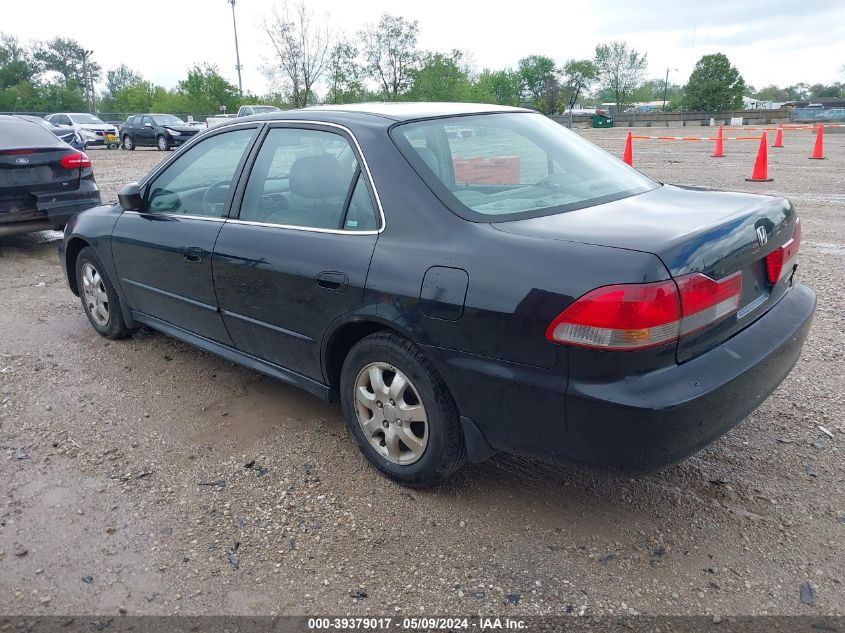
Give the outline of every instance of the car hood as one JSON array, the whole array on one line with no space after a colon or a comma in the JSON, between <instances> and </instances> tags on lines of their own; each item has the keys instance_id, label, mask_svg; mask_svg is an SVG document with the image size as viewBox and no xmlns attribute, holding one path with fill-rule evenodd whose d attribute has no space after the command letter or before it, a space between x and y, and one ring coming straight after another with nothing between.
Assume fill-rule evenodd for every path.
<instances>
[{"instance_id":1,"label":"car hood","mask_svg":"<svg viewBox=\"0 0 845 633\"><path fill-rule=\"evenodd\" d=\"M103 124L93 124L79 123L79 127L83 129L95 131L111 131L116 129L115 125L105 123Z\"/></svg>"},{"instance_id":2,"label":"car hood","mask_svg":"<svg viewBox=\"0 0 845 633\"><path fill-rule=\"evenodd\" d=\"M198 130L198 128L188 125L165 125L164 128L177 131L181 133L196 133Z\"/></svg>"}]
</instances>

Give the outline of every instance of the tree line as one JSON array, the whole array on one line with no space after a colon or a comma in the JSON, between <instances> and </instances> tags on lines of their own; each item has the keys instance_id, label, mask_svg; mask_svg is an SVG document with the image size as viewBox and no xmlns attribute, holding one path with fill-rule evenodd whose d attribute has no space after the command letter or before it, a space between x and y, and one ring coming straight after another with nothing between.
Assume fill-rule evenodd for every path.
<instances>
[{"instance_id":1,"label":"tree line","mask_svg":"<svg viewBox=\"0 0 845 633\"><path fill-rule=\"evenodd\" d=\"M647 79L648 54L619 41L599 44L589 58L571 58L560 64L547 55L531 54L519 59L512 68L476 70L470 56L463 51L436 52L420 50L418 22L386 13L350 38L325 17L316 17L302 0L292 5L283 3L262 22L271 55L261 67L271 89L266 95L242 94L211 65L195 65L172 89L155 84L124 64L106 71L77 41L63 37L23 44L11 35L0 34L0 111L34 111L163 112L205 114L235 110L243 103L270 103L286 109L320 103L338 104L377 100L480 102L529 106L547 114L562 113L580 104L613 103L620 109L635 103L666 100L666 109L719 111L740 108L744 94L767 100L784 101L843 95L844 84L797 84L783 89L770 85L758 91L749 86L724 54L705 55L699 60L685 85L667 83L668 77Z\"/></svg>"}]
</instances>

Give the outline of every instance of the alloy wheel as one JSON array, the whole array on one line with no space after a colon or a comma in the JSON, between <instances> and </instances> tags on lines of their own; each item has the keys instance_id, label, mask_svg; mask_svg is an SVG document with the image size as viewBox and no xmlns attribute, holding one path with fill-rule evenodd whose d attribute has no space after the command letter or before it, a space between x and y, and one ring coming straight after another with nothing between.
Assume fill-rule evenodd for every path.
<instances>
[{"instance_id":1,"label":"alloy wheel","mask_svg":"<svg viewBox=\"0 0 845 633\"><path fill-rule=\"evenodd\" d=\"M159 136L158 141L158 149L162 151L166 151L168 148L168 143L167 139L163 136Z\"/></svg>"},{"instance_id":2,"label":"alloy wheel","mask_svg":"<svg viewBox=\"0 0 845 633\"><path fill-rule=\"evenodd\" d=\"M377 452L390 462L403 465L413 464L423 456L428 443L429 426L426 411L418 392L408 377L394 366L381 362L367 364L360 372L355 382L355 403L357 420L367 440Z\"/></svg>"},{"instance_id":3,"label":"alloy wheel","mask_svg":"<svg viewBox=\"0 0 845 633\"><path fill-rule=\"evenodd\" d=\"M132 150L133 148L133 143L130 137L128 135L124 137L123 143L124 149L128 150Z\"/></svg>"},{"instance_id":4,"label":"alloy wheel","mask_svg":"<svg viewBox=\"0 0 845 633\"><path fill-rule=\"evenodd\" d=\"M81 269L83 295L86 309L91 317L96 323L102 327L106 327L109 320L109 300L103 280L96 268L91 263L85 262Z\"/></svg>"}]
</instances>

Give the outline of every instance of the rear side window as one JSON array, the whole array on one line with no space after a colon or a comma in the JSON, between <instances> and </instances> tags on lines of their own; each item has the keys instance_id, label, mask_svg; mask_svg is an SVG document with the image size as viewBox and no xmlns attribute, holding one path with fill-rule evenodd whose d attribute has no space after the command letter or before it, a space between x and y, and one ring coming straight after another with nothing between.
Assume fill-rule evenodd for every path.
<instances>
[{"instance_id":1,"label":"rear side window","mask_svg":"<svg viewBox=\"0 0 845 633\"><path fill-rule=\"evenodd\" d=\"M322 130L287 128L274 128L269 131L257 156L246 187L239 216L239 220L288 226L323 229L341 229L355 231L374 230L378 228L374 206L354 152L344 136Z\"/></svg>"},{"instance_id":2,"label":"rear side window","mask_svg":"<svg viewBox=\"0 0 845 633\"><path fill-rule=\"evenodd\" d=\"M402 124L392 130L391 135L399 148L417 172L447 207L459 216L475 221L492 222L551 214L587 207L651 190L659 185L582 138L542 115L533 113L499 113L493 114L443 118Z\"/></svg>"}]
</instances>

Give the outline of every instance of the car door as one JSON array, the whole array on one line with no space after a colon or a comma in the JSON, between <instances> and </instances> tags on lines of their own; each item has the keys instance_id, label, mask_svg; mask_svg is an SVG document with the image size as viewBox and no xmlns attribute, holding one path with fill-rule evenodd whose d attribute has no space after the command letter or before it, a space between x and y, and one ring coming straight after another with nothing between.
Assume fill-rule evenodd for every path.
<instances>
[{"instance_id":1,"label":"car door","mask_svg":"<svg viewBox=\"0 0 845 633\"><path fill-rule=\"evenodd\" d=\"M155 138L154 125L151 117L147 116L136 117L133 127L136 145L151 146L155 144Z\"/></svg>"},{"instance_id":2,"label":"car door","mask_svg":"<svg viewBox=\"0 0 845 633\"><path fill-rule=\"evenodd\" d=\"M216 239L229 209L232 183L245 162L245 158L256 134L256 126L242 126L212 134L153 173L144 185L144 204L140 212L123 211L114 228L112 239L113 258L122 290L134 310L215 341L231 345L218 309L212 277L211 257Z\"/></svg>"},{"instance_id":3,"label":"car door","mask_svg":"<svg viewBox=\"0 0 845 633\"><path fill-rule=\"evenodd\" d=\"M239 186L239 214L225 223L215 247L212 265L218 301L226 328L238 350L314 379L323 380L320 358L320 342L330 323L359 304L382 220L372 182L352 137L344 129L317 125L276 124L268 128L247 180Z\"/></svg>"}]
</instances>

